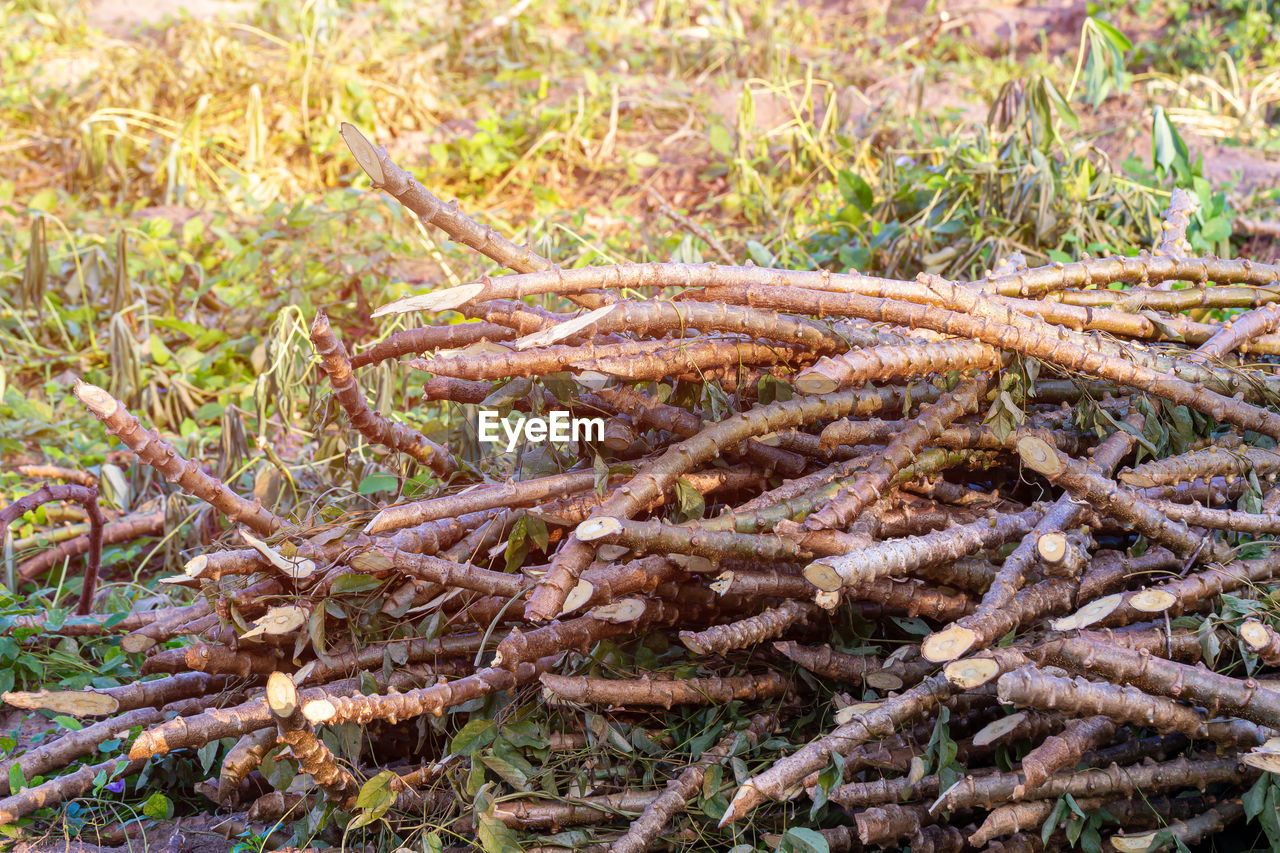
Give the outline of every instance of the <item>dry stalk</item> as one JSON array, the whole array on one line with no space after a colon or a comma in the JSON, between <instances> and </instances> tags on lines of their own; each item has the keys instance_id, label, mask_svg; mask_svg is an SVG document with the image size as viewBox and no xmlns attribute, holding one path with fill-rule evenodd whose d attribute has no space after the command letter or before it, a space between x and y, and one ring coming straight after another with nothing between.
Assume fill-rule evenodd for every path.
<instances>
[{"instance_id":1,"label":"dry stalk","mask_svg":"<svg viewBox=\"0 0 1280 853\"><path fill-rule=\"evenodd\" d=\"M681 631L679 635L681 641L693 654L702 656L725 653L731 650L745 648L780 635L795 624L802 624L822 611L815 605L788 599L777 607L768 609L757 615L725 625L717 625L699 632Z\"/></svg>"},{"instance_id":2,"label":"dry stalk","mask_svg":"<svg viewBox=\"0 0 1280 853\"><path fill-rule=\"evenodd\" d=\"M171 583L198 592L195 603L123 619L69 619L53 634L54 613L0 618L18 643L119 632L121 651L146 653L140 671L176 675L108 689L7 694L11 705L103 719L13 755L0 771L50 775L144 726L128 754L0 799L2 821L86 792L101 771L136 772L150 757L233 739L216 790L230 806L260 784L253 770L280 737L319 792L261 797L249 814L279 820L285 807L354 809L360 777L326 750L313 725L361 726L374 762L402 751L403 720L451 712L445 728L457 732L480 705L524 726L529 698L585 705L586 730L547 738L559 754L536 779L507 758L514 741L439 762L440 738L429 732L389 783L397 804L466 839L495 825L556 832L570 825L601 827L573 839L585 849L656 846L675 815L716 780L731 757L737 786L722 824L840 777L828 800L861 811L822 835L832 849L908 845L914 851L1065 849L1064 828L1044 825L1068 793L1089 810L1112 805L1124 832L1104 841L1120 851L1199 838L1241 815L1238 799L1258 771L1280 769L1280 696L1266 683L1214 672L1232 610L1196 631L1169 621L1275 579L1280 557L1256 538L1280 532L1280 454L1250 445L1280 434L1280 377L1251 353L1280 353L1280 267L1186 255L1190 196L1174 193L1156 252L1032 268L1015 252L975 283L678 263L561 269L440 201L348 125L342 134L372 180L425 221L518 274L404 298L376 313L455 311L462 315L391 335L352 358L321 313L312 336L337 401L362 435L459 481L377 511L362 531L352 502L311 503L295 524L240 496L144 428L104 391L81 384L76 393L141 460L238 523L243 542L199 550ZM352 370L410 355L436 375L423 386L423 400L605 419L603 439L578 442L579 467L552 476L535 453L470 464L457 471L446 450L368 407ZM854 686L834 704L835 721L780 758L774 739L745 771L736 732L679 766L665 791L635 785L632 762L605 748L577 763L565 751L628 742L627 721L684 706L746 704L751 742L794 720L818 720L794 694L817 680ZM56 546L18 568L25 578L105 544L164 531L162 512L107 520L87 504L39 516L50 524L12 547ZM92 497L93 478L56 467L27 474L65 480L0 513L9 522L44 499ZM712 654L731 669L666 680L627 666L632 648L663 656L664 672ZM1278 635L1259 618L1238 627L1249 668L1280 662ZM950 788L923 772L919 757L945 727L963 778ZM767 842L799 811L779 809L756 814ZM1133 448L1158 456L1174 445L1188 452L1113 473ZM652 765L676 740L653 729L643 750ZM1144 810L1119 804L1137 791L1169 793ZM710 843L700 828L672 828L675 843ZM570 796L534 800L516 779ZM467 794L488 772L483 815ZM1206 322L1204 308L1243 310L1226 322ZM608 680L569 675L604 666ZM770 670L784 657L808 672ZM590 310L565 314L561 297ZM624 818L644 812L622 838Z\"/></svg>"},{"instance_id":3,"label":"dry stalk","mask_svg":"<svg viewBox=\"0 0 1280 853\"><path fill-rule=\"evenodd\" d=\"M340 807L348 807L359 793L360 785L351 773L339 765L331 752L319 739L302 713L296 688L291 678L283 673L274 672L268 682L266 696L267 702L275 719L280 742L289 748L300 769L311 776L326 798Z\"/></svg>"},{"instance_id":4,"label":"dry stalk","mask_svg":"<svg viewBox=\"0 0 1280 853\"><path fill-rule=\"evenodd\" d=\"M1118 724L1130 723L1153 728L1162 733L1178 732L1191 738L1254 746L1266 738L1259 726L1238 721L1211 721L1204 712L1162 696L1153 696L1133 686L1088 681L1079 677L1073 679L1052 675L1030 666L1001 676L998 689L1001 700L1017 706L1060 711L1069 715L1086 716L1090 719L1101 717Z\"/></svg>"},{"instance_id":5,"label":"dry stalk","mask_svg":"<svg viewBox=\"0 0 1280 853\"><path fill-rule=\"evenodd\" d=\"M90 612L97 579L100 569L106 519L98 503L96 485L55 485L44 485L35 492L18 499L0 511L0 530L6 533L12 523L26 513L46 503L54 501L75 501L83 507L91 525L88 537L88 557L76 613L82 616Z\"/></svg>"},{"instance_id":6,"label":"dry stalk","mask_svg":"<svg viewBox=\"0 0 1280 853\"><path fill-rule=\"evenodd\" d=\"M371 442L406 453L444 478L456 470L456 464L447 450L409 427L390 421L370 408L356 383L346 348L333 332L324 312L319 312L312 325L310 336L334 391L334 396L350 418L352 426Z\"/></svg>"},{"instance_id":7,"label":"dry stalk","mask_svg":"<svg viewBox=\"0 0 1280 853\"><path fill-rule=\"evenodd\" d=\"M775 671L764 674L738 677L678 679L669 680L646 678L621 680L565 676L543 673L539 678L543 686L543 700L552 703L600 704L616 708L660 707L668 710L677 705L714 705L736 700L759 700L781 696L791 688L790 682Z\"/></svg>"},{"instance_id":8,"label":"dry stalk","mask_svg":"<svg viewBox=\"0 0 1280 853\"><path fill-rule=\"evenodd\" d=\"M120 439L142 461L158 470L168 482L177 484L186 492L211 504L234 522L245 525L262 535L269 535L289 525L264 507L258 500L248 501L232 492L225 484L201 470L199 464L182 458L171 445L154 432L144 429L120 402L98 387L81 382L75 386L75 394L105 426L108 432Z\"/></svg>"}]
</instances>

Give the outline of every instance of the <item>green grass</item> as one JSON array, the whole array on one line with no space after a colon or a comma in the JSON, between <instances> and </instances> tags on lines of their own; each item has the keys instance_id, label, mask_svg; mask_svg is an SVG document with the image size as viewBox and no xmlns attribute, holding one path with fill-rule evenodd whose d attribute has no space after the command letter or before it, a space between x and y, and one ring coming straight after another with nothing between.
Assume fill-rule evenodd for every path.
<instances>
[{"instance_id":1,"label":"green grass","mask_svg":"<svg viewBox=\"0 0 1280 853\"><path fill-rule=\"evenodd\" d=\"M336 133L341 120L358 124L439 194L566 266L629 260L714 260L709 247L649 206L648 187L717 235L737 258L763 264L851 268L903 277L925 271L974 277L1014 248L1039 261L1148 246L1172 186L1195 188L1204 205L1191 234L1201 250L1232 252L1231 214L1265 211L1277 192L1251 197L1208 186L1190 158L1152 162L1152 114L1163 106L1184 131L1211 131L1227 143L1274 151L1274 4L1228 0L1216 6L1148 3L1132 14L1111 3L1097 14L1133 36L1123 73L1095 32L1076 77L1078 54L981 48L970 23L932 29L933 9L922 18L793 2L539 2L510 24L477 40L467 38L506 4L425 5L396 0L360 4L264 2L235 23L189 20L118 38L88 25L83 5L11 0L0 5L0 127L0 455L0 492L10 498L34 488L10 463L45 461L90 469L112 484L106 502L123 513L163 507L169 521L167 538L107 550L108 608L152 599L156 578L179 570L204 536L202 507L165 487L152 473L110 457L113 445L68 393L76 376L108 388L188 455L205 460L242 492L263 495L279 512L332 520L432 482L420 472L397 468L336 430L337 414L317 381L306 326L321 306L346 340L368 342L407 321L370 321L369 309L411 291L464 282L490 269L484 262L420 227L370 187ZM506 795L515 773L531 788L562 795L597 772L653 779L654 747L636 728L616 734L594 770L575 752L550 756L535 744L551 722L527 703L500 708L488 700L503 725L466 743L450 721L423 721L421 732L481 758L456 785L480 806ZM18 631L0 640L0 688L123 683L139 663L108 639L31 643ZM76 830L137 814L159 792L190 813L207 805L191 791L226 748L219 744L197 756L168 756L119 798L81 801L65 817ZM447 437L457 420L417 404L414 384L387 369L365 380L378 408ZM74 570L0 599L0 614L68 613L79 585ZM742 714L733 706L690 714L669 734L694 756ZM652 670L692 670L680 651L657 644L597 651L602 668L624 657ZM699 827L723 809L730 777L710 781L691 811ZM369 589L352 588L330 603L358 615L377 611ZM400 842L450 845L461 841L424 826L400 830ZM851 625L840 641L852 649L868 642L867 626ZM18 539L44 528L43 509L13 529ZM320 809L300 824L302 844L328 818ZM499 846L506 831L483 823L479 837ZM711 833L688 840L690 849L726 843ZM359 836L391 843L377 820ZM997 98L1005 104L1005 121L984 121ZM785 827L751 827L746 843ZM1137 150L1135 158L1111 157L1103 148Z\"/></svg>"}]
</instances>

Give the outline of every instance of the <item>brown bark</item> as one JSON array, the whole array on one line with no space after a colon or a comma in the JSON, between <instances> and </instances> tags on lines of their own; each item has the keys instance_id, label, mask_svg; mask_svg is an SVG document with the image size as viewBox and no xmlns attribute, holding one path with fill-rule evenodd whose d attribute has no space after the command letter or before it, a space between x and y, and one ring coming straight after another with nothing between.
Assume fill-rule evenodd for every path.
<instances>
[{"instance_id":1,"label":"brown bark","mask_svg":"<svg viewBox=\"0 0 1280 853\"><path fill-rule=\"evenodd\" d=\"M78 770L58 777L0 800L0 826L14 822L33 811L73 799L91 790L97 777L105 772L109 778L123 778L139 773L145 764L144 760L130 760L123 758L113 758L98 764L85 766Z\"/></svg>"},{"instance_id":2,"label":"brown bark","mask_svg":"<svg viewBox=\"0 0 1280 853\"><path fill-rule=\"evenodd\" d=\"M923 645L924 656L935 663L954 660L971 651L984 648L1009 632L1024 625L1033 624L1044 617L1068 611L1073 606L1076 584L1068 578L1052 577L1017 593L1003 608L995 610L979 610L954 622L949 628L931 635Z\"/></svg>"},{"instance_id":3,"label":"brown bark","mask_svg":"<svg viewBox=\"0 0 1280 853\"><path fill-rule=\"evenodd\" d=\"M1094 769L1055 776L1037 788L1029 789L1024 795L1031 799L1055 799L1065 794L1089 798L1130 796L1138 792L1153 792L1175 790L1186 787L1204 788L1218 782L1249 781L1258 774L1241 766L1234 757L1192 760L1181 758L1165 763L1150 763L1124 768L1114 765L1104 769ZM982 776L973 776L962 779L940 795L930 808L934 812L946 812L968 807L992 808L1013 798L1013 791L1024 781L1021 773L993 773Z\"/></svg>"},{"instance_id":4,"label":"brown bark","mask_svg":"<svg viewBox=\"0 0 1280 853\"><path fill-rule=\"evenodd\" d=\"M97 477L87 471L55 465L33 464L17 465L15 470L21 475L41 479L61 479L73 484L85 487L95 487L99 484Z\"/></svg>"},{"instance_id":5,"label":"brown bark","mask_svg":"<svg viewBox=\"0 0 1280 853\"><path fill-rule=\"evenodd\" d=\"M450 349L463 347L483 341L497 342L514 340L518 335L515 330L494 323L477 322L403 330L393 334L369 348L350 356L350 367L354 369L407 355L417 355L440 349Z\"/></svg>"},{"instance_id":6,"label":"brown bark","mask_svg":"<svg viewBox=\"0 0 1280 853\"><path fill-rule=\"evenodd\" d=\"M1157 694L1177 697L1196 702L1214 714L1227 713L1273 728L1280 728L1280 694L1262 687L1252 679L1239 679L1156 657L1146 650L1135 651L1086 639L1062 639L1050 641L1031 651L1035 659L1103 675L1115 681Z\"/></svg>"},{"instance_id":7,"label":"brown bark","mask_svg":"<svg viewBox=\"0 0 1280 853\"><path fill-rule=\"evenodd\" d=\"M44 709L73 716L94 716L125 712L141 708L154 707L197 696L218 693L228 685L227 679L217 675L191 672L148 681L137 681L112 688L89 688L79 691L6 692L3 696L4 703L26 709Z\"/></svg>"},{"instance_id":8,"label":"brown bark","mask_svg":"<svg viewBox=\"0 0 1280 853\"><path fill-rule=\"evenodd\" d=\"M776 607L768 609L759 614L728 624L713 626L698 632L681 631L679 635L682 643L696 655L724 654L733 649L741 649L780 635L793 625L802 624L820 612L820 608L811 604L789 600Z\"/></svg>"},{"instance_id":9,"label":"brown bark","mask_svg":"<svg viewBox=\"0 0 1280 853\"><path fill-rule=\"evenodd\" d=\"M446 709L470 700L532 681L554 664L554 658L548 657L531 663L522 663L509 669L491 667L457 680L395 694L364 696L339 696L310 699L303 703L301 712L309 722L331 724L352 721L362 725L374 719L385 719L393 722L427 714L441 716Z\"/></svg>"},{"instance_id":10,"label":"brown bark","mask_svg":"<svg viewBox=\"0 0 1280 853\"><path fill-rule=\"evenodd\" d=\"M823 359L797 376L795 387L802 394L826 394L851 385L874 381L883 381L968 370L996 370L1003 366L1005 359L999 351L988 345L977 342L948 340L928 343L879 346L854 350Z\"/></svg>"},{"instance_id":11,"label":"brown bark","mask_svg":"<svg viewBox=\"0 0 1280 853\"><path fill-rule=\"evenodd\" d=\"M835 680L845 684L856 685L864 683L866 676L882 669L884 665L884 659L873 655L852 655L838 652L826 646L815 647L805 646L789 641L773 643L773 647L788 658L817 675Z\"/></svg>"},{"instance_id":12,"label":"brown bark","mask_svg":"<svg viewBox=\"0 0 1280 853\"><path fill-rule=\"evenodd\" d=\"M878 500L898 472L912 462L925 443L934 438L948 425L959 418L976 410L985 397L991 378L985 375L979 378L963 380L959 386L935 403L924 407L919 416L892 440L882 455L823 507L804 521L806 529L842 529L850 523L868 506Z\"/></svg>"},{"instance_id":13,"label":"brown bark","mask_svg":"<svg viewBox=\"0 0 1280 853\"><path fill-rule=\"evenodd\" d=\"M276 732L268 727L244 734L223 760L219 777L217 791L218 802L232 806L240 783L254 770L259 766L263 758L277 743Z\"/></svg>"},{"instance_id":14,"label":"brown bark","mask_svg":"<svg viewBox=\"0 0 1280 853\"><path fill-rule=\"evenodd\" d=\"M1116 724L1130 723L1153 728L1162 733L1177 732L1191 738L1226 744L1256 745L1266 739L1264 730L1254 724L1239 720L1212 721L1201 711L1163 696L1153 696L1133 686L1088 681L1079 677L1072 679L1048 674L1031 666L1001 676L998 688L1001 700L1018 706L1060 711L1067 714L1094 717L1101 716Z\"/></svg>"},{"instance_id":15,"label":"brown bark","mask_svg":"<svg viewBox=\"0 0 1280 853\"><path fill-rule=\"evenodd\" d=\"M266 698L275 720L280 742L289 748L301 771L310 775L327 799L344 809L349 809L360 790L360 785L352 774L338 764L333 754L319 739L302 713L296 688L288 675L277 672L272 674L267 686Z\"/></svg>"},{"instance_id":16,"label":"brown bark","mask_svg":"<svg viewBox=\"0 0 1280 853\"><path fill-rule=\"evenodd\" d=\"M521 576L488 570L469 564L458 563L432 556L385 548L372 548L349 558L350 567L360 572L376 573L394 570L418 579L453 588L467 589L485 594L514 598L525 594L531 585Z\"/></svg>"},{"instance_id":17,"label":"brown bark","mask_svg":"<svg viewBox=\"0 0 1280 853\"><path fill-rule=\"evenodd\" d=\"M943 673L926 679L920 685L881 702L875 707L809 744L743 783L736 792L721 821L722 826L743 816L767 799L784 800L792 787L810 773L824 767L833 752L845 753L863 743L891 734L903 723L929 711L958 690ZM993 655L992 660L998 671L1013 664Z\"/></svg>"},{"instance_id":18,"label":"brown bark","mask_svg":"<svg viewBox=\"0 0 1280 853\"><path fill-rule=\"evenodd\" d=\"M232 707L212 709L190 716L167 721L143 732L135 739L130 749L130 759L142 759L163 755L179 749L199 747L211 741L229 737L239 738L251 732L274 726L272 713L260 694L255 698ZM374 681L402 689L415 686L451 668L408 666L394 672L389 679L383 679L379 672ZM355 677L327 684L322 688L305 688L298 693L301 700L346 692L359 693L361 681Z\"/></svg>"},{"instance_id":19,"label":"brown bark","mask_svg":"<svg viewBox=\"0 0 1280 853\"><path fill-rule=\"evenodd\" d=\"M1065 630L1092 625L1122 626L1152 618L1154 614L1167 614L1171 617L1187 612L1194 612L1216 596L1269 580L1280 570L1280 553L1274 552L1263 559L1233 561L1220 566L1216 566L1134 592L1118 593L1093 601L1073 614L1052 623L1056 630Z\"/></svg>"},{"instance_id":20,"label":"brown bark","mask_svg":"<svg viewBox=\"0 0 1280 853\"><path fill-rule=\"evenodd\" d=\"M804 575L819 589L834 591L846 587L854 587L880 577L895 576L915 571L923 566L935 566L968 556L982 549L995 547L1025 535L1034 525L1042 513L1037 507L1020 513L996 516L946 530L920 536L882 542L836 557L825 558L808 565Z\"/></svg>"},{"instance_id":21,"label":"brown bark","mask_svg":"<svg viewBox=\"0 0 1280 853\"><path fill-rule=\"evenodd\" d=\"M133 727L151 725L165 719L169 712L184 716L202 712L209 703L205 698L182 699L161 709L149 707L138 708L75 731L70 731L53 740L22 752L16 757L0 764L0 795L9 794L10 768L14 766L21 768L23 778L28 779L46 775L66 766L77 759L93 754L103 742L126 735Z\"/></svg>"},{"instance_id":22,"label":"brown bark","mask_svg":"<svg viewBox=\"0 0 1280 853\"><path fill-rule=\"evenodd\" d=\"M1153 547L1138 557L1130 557L1118 551L1102 550L1095 553L1081 580L1077 598L1083 603L1121 589L1133 578L1140 578L1162 572L1170 572L1181 568L1183 560L1171 551L1161 547Z\"/></svg>"},{"instance_id":23,"label":"brown bark","mask_svg":"<svg viewBox=\"0 0 1280 853\"><path fill-rule=\"evenodd\" d=\"M81 616L89 614L97 579L100 569L106 519L98 503L97 486L67 485L44 485L36 491L16 500L0 511L0 530L6 533L12 523L26 513L46 503L56 501L74 501L82 506L89 520L90 530L87 536L87 548L88 556L76 613Z\"/></svg>"},{"instance_id":24,"label":"brown bark","mask_svg":"<svg viewBox=\"0 0 1280 853\"><path fill-rule=\"evenodd\" d=\"M1115 735L1115 722L1106 716L1094 716L1071 721L1061 733L1048 738L1024 757L1021 764L1025 780L1022 787L1015 790L1015 797L1021 796L1027 788L1035 788L1060 771L1070 770L1092 749L1103 746Z\"/></svg>"},{"instance_id":25,"label":"brown bark","mask_svg":"<svg viewBox=\"0 0 1280 853\"><path fill-rule=\"evenodd\" d=\"M445 520L484 510L529 506L548 500L564 497L594 488L595 474L590 469L470 490L461 494L393 506L383 509L365 528L365 533L376 534L438 520Z\"/></svg>"},{"instance_id":26,"label":"brown bark","mask_svg":"<svg viewBox=\"0 0 1280 853\"><path fill-rule=\"evenodd\" d=\"M345 347L333 332L324 312L318 312L311 329L311 340L321 358L323 367L333 389L334 396L350 418L352 426L371 442L406 453L442 477L447 477L458 469L447 449L433 442L412 428L390 421L370 408L355 380Z\"/></svg>"},{"instance_id":27,"label":"brown bark","mask_svg":"<svg viewBox=\"0 0 1280 853\"><path fill-rule=\"evenodd\" d=\"M640 853L649 849L656 838L675 815L684 810L688 801L694 798L701 789L707 770L734 754L740 737L752 748L761 737L773 732L777 725L777 716L762 714L752 718L744 732L732 732L699 757L675 778L669 780L663 792L646 806L640 817L633 821L625 835L611 844L610 853Z\"/></svg>"},{"instance_id":28,"label":"brown bark","mask_svg":"<svg viewBox=\"0 0 1280 853\"><path fill-rule=\"evenodd\" d=\"M597 509L594 515L628 519L648 503L672 488L682 474L749 438L781 427L801 424L819 416L840 417L858 411L878 411L897 394L886 389L846 392L819 397L802 398L760 406L708 427L693 437L674 445L658 459L646 465L623 487ZM525 616L532 621L545 621L559 616L566 597L592 558L593 549L573 535L568 538L557 552L548 571L538 583L525 609Z\"/></svg>"},{"instance_id":29,"label":"brown bark","mask_svg":"<svg viewBox=\"0 0 1280 853\"><path fill-rule=\"evenodd\" d=\"M262 506L258 500L249 501L232 492L225 484L203 471L197 462L185 459L166 441L154 432L143 428L135 417L128 413L123 404L101 389L82 382L75 387L76 395L104 425L109 433L117 437L144 462L159 471L167 481L178 485L186 492L211 504L234 522L243 524L261 535L269 535L289 525Z\"/></svg>"},{"instance_id":30,"label":"brown bark","mask_svg":"<svg viewBox=\"0 0 1280 853\"><path fill-rule=\"evenodd\" d=\"M1242 644L1266 664L1270 666L1280 666L1280 634L1268 625L1256 620L1251 619L1244 622L1239 631Z\"/></svg>"},{"instance_id":31,"label":"brown bark","mask_svg":"<svg viewBox=\"0 0 1280 853\"><path fill-rule=\"evenodd\" d=\"M976 612L942 634L937 634L927 639L924 645L926 656L936 660L953 660L976 646L980 649L999 636L997 623L1000 612L1009 606L1023 585L1044 537L1058 535L1079 523L1085 510L1068 495L1063 495L1049 508L996 572ZM1132 447L1133 437L1126 431L1120 428L1094 450L1094 463L1101 472L1109 474ZM1142 416L1133 415L1126 420L1128 425L1140 431Z\"/></svg>"},{"instance_id":32,"label":"brown bark","mask_svg":"<svg viewBox=\"0 0 1280 853\"><path fill-rule=\"evenodd\" d=\"M646 678L634 679L607 679L563 676L546 673L540 676L544 701L607 705L613 707L660 707L668 710L675 705L697 705L722 704L735 700L759 700L780 696L790 689L791 683L775 671L763 674L737 677L678 679L667 680Z\"/></svg>"},{"instance_id":33,"label":"brown bark","mask_svg":"<svg viewBox=\"0 0 1280 853\"><path fill-rule=\"evenodd\" d=\"M1217 560L1224 550L1189 530L1186 525L1170 519L1165 512L1156 508L1131 490L1124 488L1084 463L1070 459L1048 443L1038 438L1026 437L1018 440L1018 451L1026 465L1064 488L1077 498L1129 525L1153 541L1160 542L1175 552L1184 555L1202 551Z\"/></svg>"}]
</instances>

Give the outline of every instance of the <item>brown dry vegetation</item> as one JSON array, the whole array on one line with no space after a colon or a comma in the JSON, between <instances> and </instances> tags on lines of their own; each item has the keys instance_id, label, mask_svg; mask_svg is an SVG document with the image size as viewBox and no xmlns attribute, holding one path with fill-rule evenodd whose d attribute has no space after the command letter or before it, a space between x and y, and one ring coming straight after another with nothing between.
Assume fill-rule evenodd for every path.
<instances>
[{"instance_id":1,"label":"brown dry vegetation","mask_svg":"<svg viewBox=\"0 0 1280 853\"><path fill-rule=\"evenodd\" d=\"M0 478L10 517L0 611L0 822L15 849L466 849L963 849L1145 849L1142 832L1167 827L1162 843L1275 844L1277 695L1266 683L1274 662L1275 348L1276 53L1266 4L1014 5L819 3L258 4L213 0L72 6L13 0L0 8L11 46L0 60L0 276ZM476 408L605 416L604 441L503 450L476 440ZM92 489L103 512L100 581L89 583ZM396 163L480 221L412 194ZM15 499L66 478L78 485L37 508ZM365 159L345 120L386 145L387 159Z\"/></svg>"}]
</instances>

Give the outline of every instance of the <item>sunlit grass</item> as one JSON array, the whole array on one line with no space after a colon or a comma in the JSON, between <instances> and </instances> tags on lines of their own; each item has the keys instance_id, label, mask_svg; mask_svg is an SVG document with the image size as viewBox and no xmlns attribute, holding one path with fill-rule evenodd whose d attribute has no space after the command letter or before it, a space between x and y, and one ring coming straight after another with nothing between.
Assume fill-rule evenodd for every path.
<instances>
[{"instance_id":1,"label":"sunlit grass","mask_svg":"<svg viewBox=\"0 0 1280 853\"><path fill-rule=\"evenodd\" d=\"M1231 142L1275 148L1276 57L1228 56L1236 30L1187 29L1176 45L1194 66L1143 65L1130 90L1113 94L1096 115L1078 99L1079 130L1024 112L1009 128L989 127L987 110L1011 82L1041 80L1067 91L1078 54L980 47L971 20L897 16L890 7L749 0L742 2L587 0L535 3L501 28L486 27L509 3L262 2L236 20L182 20L134 33L107 33L89 24L85 4L14 0L0 3L0 127L0 451L6 460L48 460L101 472L113 464L126 485L113 510L167 512L166 537L108 550L107 608L156 602L155 577L176 572L201 541L208 511L193 500L163 493L154 473L109 457L113 445L68 394L76 376L108 388L188 455L206 462L243 494L258 494L282 513L321 524L371 509L375 475L389 473L406 493L434 485L429 477L350 438L317 376L306 328L321 306L350 345L368 342L413 318L370 321L370 308L411 291L464 282L491 269L375 194L337 135L340 121L356 123L443 198L457 197L476 217L566 266L633 260L715 260L705 242L649 205L649 190L714 233L738 261L802 267L821 265L911 276L922 271L971 276L1015 248L1037 262L1068 252L1137 248L1151 232L1169 183L1150 172L1150 113L1163 103L1180 128ZM636 730L666 724L678 751L698 754L739 711L732 707L645 720L610 737L597 716L572 708L545 713L526 701L491 710L533 732L591 731L589 746L546 755L512 737L492 748L536 762L530 785L560 799L588 788L596 773L654 781L664 772ZM109 642L65 639L50 647L0 647L0 667L20 686L129 680L137 663ZM401 373L369 372L365 388L380 407L440 438L460 419L417 403L418 390ZM75 567L28 594L0 599L3 613L65 612L79 588ZM730 769L691 808L690 850L724 841L710 830L732 778ZM599 648L602 670L635 658L656 673L690 666L677 649ZM196 760L171 756L146 784L189 792ZM1091 144L1116 125L1140 166L1129 170ZM442 778L466 798L493 801L493 777ZM9 498L33 487L4 466L0 492ZM105 802L80 804L76 820L110 820ZM424 724L422 735L444 740L456 734L447 721ZM1253 7L1238 27L1255 44L1258 18ZM16 540L36 534L39 514L14 527ZM436 829L425 820L399 840L419 841ZM310 816L294 841L305 844L320 816ZM406 619L402 631L427 634L432 626ZM777 827L747 827L746 844Z\"/></svg>"}]
</instances>

